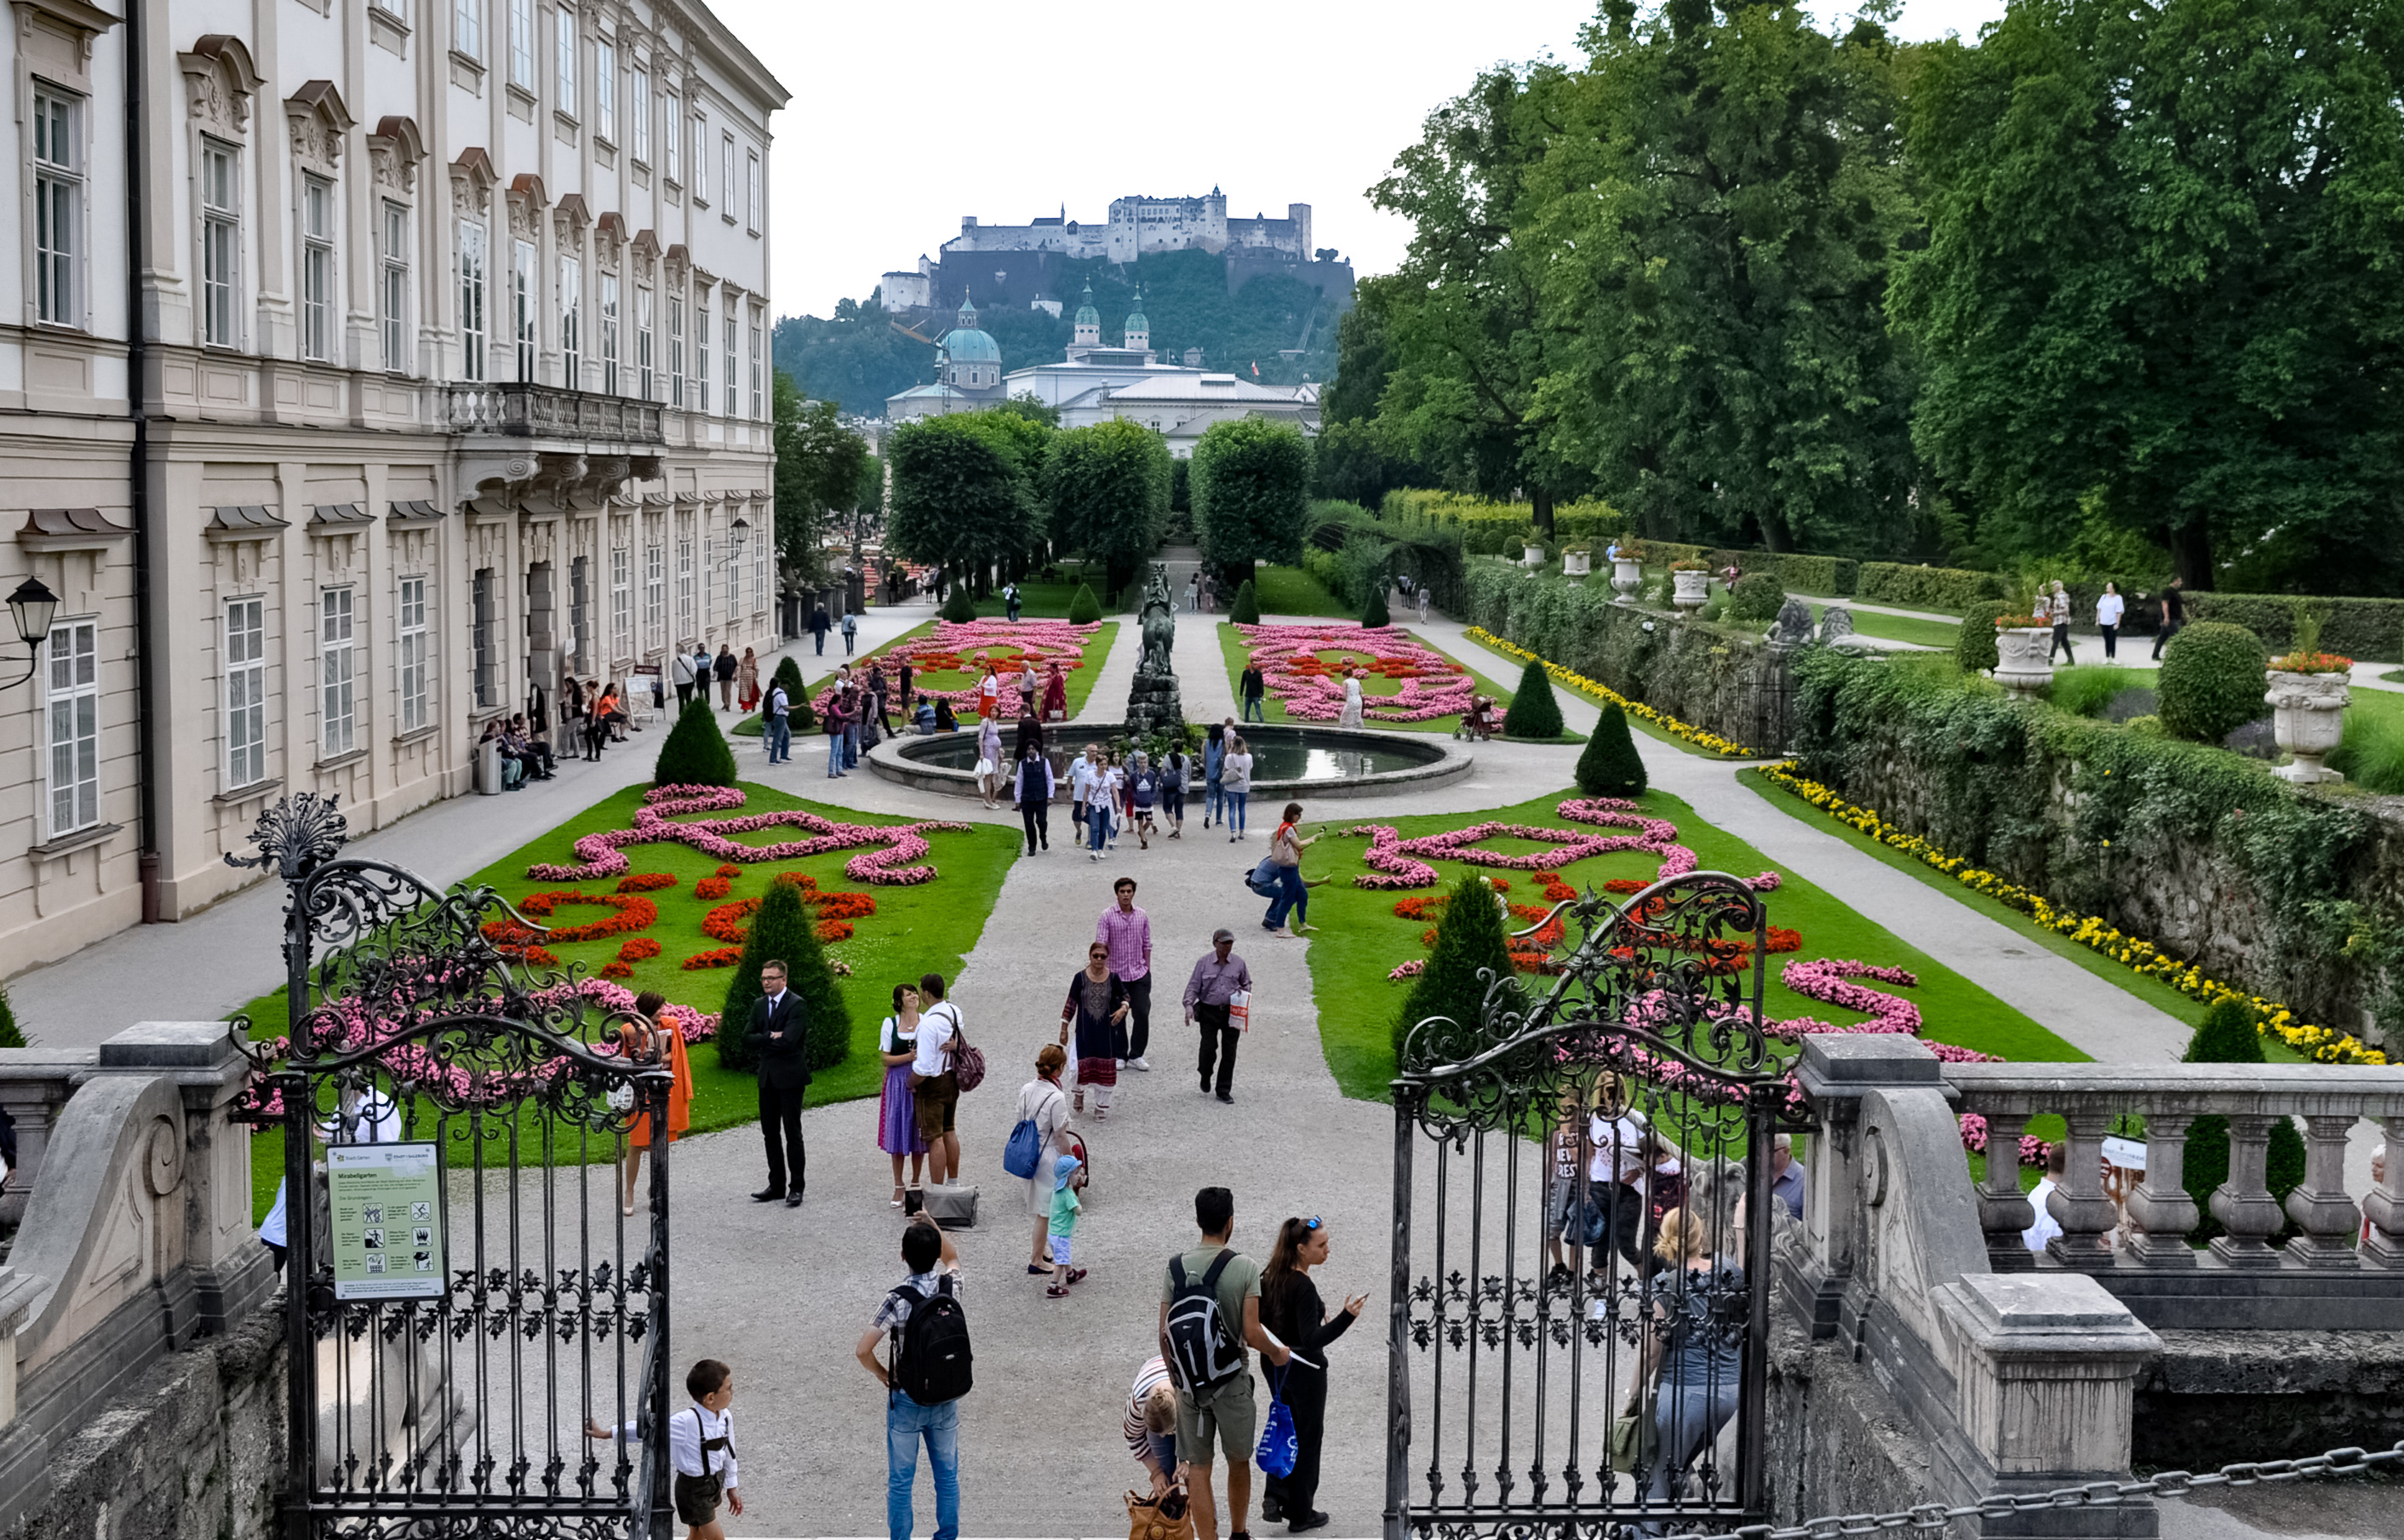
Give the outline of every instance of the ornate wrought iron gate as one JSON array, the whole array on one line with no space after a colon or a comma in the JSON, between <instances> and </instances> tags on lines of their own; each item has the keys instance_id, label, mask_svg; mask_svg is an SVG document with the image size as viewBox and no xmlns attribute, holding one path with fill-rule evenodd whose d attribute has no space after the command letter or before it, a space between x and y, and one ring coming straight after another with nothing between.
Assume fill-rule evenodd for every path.
<instances>
[{"instance_id":1,"label":"ornate wrought iron gate","mask_svg":"<svg viewBox=\"0 0 2404 1540\"><path fill-rule=\"evenodd\" d=\"M1386 1535L1598 1537L1758 1520L1768 1515L1763 1476L1770 1146L1787 1090L1760 1025L1767 910L1743 880L1707 872L1662 881L1618 906L1593 895L1558 904L1551 917L1582 932L1548 990L1491 979L1480 1022L1429 1018L1409 1030L1393 1085L1396 1117ZM1629 1476L1614 1472L1614 1424L1648 1382L1638 1424L1672 1445ZM1564 1123L1585 1135L1563 1149L1553 1138Z\"/></svg>"},{"instance_id":2,"label":"ornate wrought iron gate","mask_svg":"<svg viewBox=\"0 0 2404 1540\"><path fill-rule=\"evenodd\" d=\"M541 933L488 889L437 890L398 866L337 857L347 833L334 802L304 793L267 809L250 837L259 853L232 863L268 868L287 883L287 1041L253 1045L245 1021L234 1027L261 1073L259 1117L284 1132L290 1393L285 1520L287 1540L512 1535L667 1540L673 1520L664 1426L668 1396L668 1143L651 1146L647 1205L622 1212L621 1170L630 1134L665 1123L671 1072L618 1056L617 1027L632 1016L600 1009L567 972L537 970L526 961ZM636 1433L639 1441L587 1438L586 1421Z\"/></svg>"}]
</instances>

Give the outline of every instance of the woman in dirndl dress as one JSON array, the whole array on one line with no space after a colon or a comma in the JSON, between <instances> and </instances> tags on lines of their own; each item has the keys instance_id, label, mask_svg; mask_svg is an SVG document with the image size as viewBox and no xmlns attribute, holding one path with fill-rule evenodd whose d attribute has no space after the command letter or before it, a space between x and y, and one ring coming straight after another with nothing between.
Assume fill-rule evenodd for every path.
<instances>
[{"instance_id":1,"label":"woman in dirndl dress","mask_svg":"<svg viewBox=\"0 0 2404 1540\"><path fill-rule=\"evenodd\" d=\"M911 1157L909 1190L916 1190L922 1183L927 1143L917 1131L910 1068L916 1055L915 1039L919 1017L917 990L907 984L894 987L893 1012L880 1028L880 1056L887 1071L880 1101L878 1143L891 1159L893 1178L892 1206L902 1207L906 1199L903 1173L904 1156Z\"/></svg>"}]
</instances>

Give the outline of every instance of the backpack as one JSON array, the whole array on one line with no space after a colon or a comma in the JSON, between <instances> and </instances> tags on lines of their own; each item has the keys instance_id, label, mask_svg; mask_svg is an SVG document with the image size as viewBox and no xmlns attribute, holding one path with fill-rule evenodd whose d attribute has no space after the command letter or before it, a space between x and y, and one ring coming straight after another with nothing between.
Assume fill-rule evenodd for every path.
<instances>
[{"instance_id":1,"label":"backpack","mask_svg":"<svg viewBox=\"0 0 2404 1540\"><path fill-rule=\"evenodd\" d=\"M968 1043L956 1008L949 1007L949 1001L939 1002L938 1009L949 1008L949 1019L953 1034L945 1048L950 1055L957 1090L963 1094L981 1086L986 1072L985 1059L980 1051Z\"/></svg>"},{"instance_id":2,"label":"backpack","mask_svg":"<svg viewBox=\"0 0 2404 1540\"><path fill-rule=\"evenodd\" d=\"M972 1356L963 1305L952 1291L952 1279L947 1275L940 1281L933 1295L922 1295L906 1284L893 1289L891 1296L910 1298L913 1306L906 1320L893 1328L893 1384L920 1406L932 1406L958 1399L972 1388Z\"/></svg>"},{"instance_id":3,"label":"backpack","mask_svg":"<svg viewBox=\"0 0 2404 1540\"><path fill-rule=\"evenodd\" d=\"M1223 1248L1199 1280L1188 1280L1181 1255L1171 1258L1170 1274L1173 1293L1167 1319L1166 1335L1168 1359L1180 1384L1191 1393L1220 1384L1245 1371L1243 1351L1219 1305L1215 1291L1219 1280L1236 1253Z\"/></svg>"},{"instance_id":4,"label":"backpack","mask_svg":"<svg viewBox=\"0 0 2404 1540\"><path fill-rule=\"evenodd\" d=\"M1034 1178L1041 1166L1043 1141L1038 1123L1034 1117L1023 1117L1014 1125L1006 1143L1002 1162L1006 1174L1024 1180Z\"/></svg>"}]
</instances>

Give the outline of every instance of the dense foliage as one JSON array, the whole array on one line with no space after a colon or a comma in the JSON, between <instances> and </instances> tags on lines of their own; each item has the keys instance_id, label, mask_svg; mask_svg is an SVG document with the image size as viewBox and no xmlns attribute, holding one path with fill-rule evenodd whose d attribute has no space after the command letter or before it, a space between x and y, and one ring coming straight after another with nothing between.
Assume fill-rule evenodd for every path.
<instances>
[{"instance_id":1,"label":"dense foliage","mask_svg":"<svg viewBox=\"0 0 2404 1540\"><path fill-rule=\"evenodd\" d=\"M825 576L824 541L831 532L846 538L872 534L874 516L866 511L881 508L882 478L869 475L877 463L865 440L840 422L837 407L829 400L804 400L791 378L780 371L774 375L772 432L776 458L774 483L777 567L781 577L796 581L818 581Z\"/></svg>"},{"instance_id":2,"label":"dense foliage","mask_svg":"<svg viewBox=\"0 0 2404 1540\"><path fill-rule=\"evenodd\" d=\"M1261 624L1261 615L1254 581L1248 576L1241 582L1235 595L1229 609L1230 623L1237 624Z\"/></svg>"},{"instance_id":3,"label":"dense foliage","mask_svg":"<svg viewBox=\"0 0 2404 1540\"><path fill-rule=\"evenodd\" d=\"M1954 655L1957 663L1966 674L1992 670L1999 665L2000 654L1994 622L1999 618L2012 612L2015 606L2001 600L1979 600L1967 607L1956 630Z\"/></svg>"},{"instance_id":4,"label":"dense foliage","mask_svg":"<svg viewBox=\"0 0 2404 1540\"><path fill-rule=\"evenodd\" d=\"M1566 728L1548 676L1540 659L1530 659L1523 667L1522 676L1504 716L1502 729L1506 736L1549 741L1561 735Z\"/></svg>"},{"instance_id":5,"label":"dense foliage","mask_svg":"<svg viewBox=\"0 0 2404 1540\"><path fill-rule=\"evenodd\" d=\"M1501 1008L1507 1009L1518 988L1508 951L1502 900L1478 873L1465 871L1449 894L1426 965L1405 995L1394 1025L1394 1047L1399 1057L1414 1027L1432 1017L1444 1017L1466 1026L1481 1023L1489 982L1502 986Z\"/></svg>"},{"instance_id":6,"label":"dense foliage","mask_svg":"<svg viewBox=\"0 0 2404 1540\"><path fill-rule=\"evenodd\" d=\"M1196 443L1192 455L1191 487L1195 521L1204 557L1227 568L1246 570L1260 561L1292 565L1299 556L1311 482L1311 447L1298 429L1288 424L1251 418L1214 423Z\"/></svg>"},{"instance_id":7,"label":"dense foliage","mask_svg":"<svg viewBox=\"0 0 2404 1540\"><path fill-rule=\"evenodd\" d=\"M2173 735L2215 744L2236 728L2266 714L2267 652L2260 639L2245 628L2220 623L2200 622L2184 627L2165 647L2158 684L2161 722Z\"/></svg>"},{"instance_id":8,"label":"dense foliage","mask_svg":"<svg viewBox=\"0 0 2404 1540\"><path fill-rule=\"evenodd\" d=\"M1042 470L1048 430L1015 414L990 412L925 418L898 427L887 442L892 480L888 518L888 542L895 553L911 560L960 568L1008 560L1034 550L1043 538L1045 519L1035 489Z\"/></svg>"},{"instance_id":9,"label":"dense foliage","mask_svg":"<svg viewBox=\"0 0 2404 1540\"><path fill-rule=\"evenodd\" d=\"M1090 586L1081 582L1071 598L1067 618L1073 623L1083 624L1097 623L1102 617L1101 608Z\"/></svg>"},{"instance_id":10,"label":"dense foliage","mask_svg":"<svg viewBox=\"0 0 2404 1540\"><path fill-rule=\"evenodd\" d=\"M1771 572L1748 572L1739 579L1731 593L1730 619L1742 622L1764 622L1775 619L1785 602L1785 589L1779 578Z\"/></svg>"},{"instance_id":11,"label":"dense foliage","mask_svg":"<svg viewBox=\"0 0 2404 1540\"><path fill-rule=\"evenodd\" d=\"M1131 420L1117 419L1063 432L1052 442L1042 479L1051 516L1050 534L1055 544L1106 563L1108 592L1116 596L1141 572L1143 564L1158 546L1167 525L1172 483L1171 457L1161 437Z\"/></svg>"},{"instance_id":12,"label":"dense foliage","mask_svg":"<svg viewBox=\"0 0 2404 1540\"><path fill-rule=\"evenodd\" d=\"M733 787L738 777L732 751L719 724L706 688L682 707L677 721L661 746L655 761L654 784Z\"/></svg>"},{"instance_id":13,"label":"dense foliage","mask_svg":"<svg viewBox=\"0 0 2404 1540\"><path fill-rule=\"evenodd\" d=\"M780 658L770 679L771 686L780 686L785 689L789 705L788 723L790 731L800 735L817 727L817 719L805 691L804 679L797 660L789 653Z\"/></svg>"},{"instance_id":14,"label":"dense foliage","mask_svg":"<svg viewBox=\"0 0 2404 1540\"><path fill-rule=\"evenodd\" d=\"M762 997L761 972L765 961L779 960L787 965L789 991L798 996L805 1013L805 1040L809 1068L816 1072L840 1062L848 1053L850 1024L847 1004L837 986L799 888L791 883L769 881L744 944L742 956L728 985L717 1043L720 1066L747 1071L757 1064L756 1045L750 1042L748 1029L753 1007Z\"/></svg>"}]
</instances>

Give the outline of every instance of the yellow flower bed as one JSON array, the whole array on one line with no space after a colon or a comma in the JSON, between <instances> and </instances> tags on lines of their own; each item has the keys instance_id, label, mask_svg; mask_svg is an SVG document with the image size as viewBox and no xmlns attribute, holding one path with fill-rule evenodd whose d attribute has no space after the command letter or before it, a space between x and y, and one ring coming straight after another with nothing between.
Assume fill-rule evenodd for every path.
<instances>
[{"instance_id":1,"label":"yellow flower bed","mask_svg":"<svg viewBox=\"0 0 2404 1540\"><path fill-rule=\"evenodd\" d=\"M2150 943L2127 934L2099 918L2059 907L2040 894L1947 853L1922 837L1893 827L1874 811L1850 803L1828 787L1796 774L1794 761L1762 769L1768 778L1842 823L2031 917L2036 923L2207 1005L2236 999L2253 1010L2259 1031L2275 1036L2299 1053L2323 1063L2385 1065L2388 1057L2349 1035L2297 1020L2289 1007L2202 975L2198 967L2169 956Z\"/></svg>"},{"instance_id":2,"label":"yellow flower bed","mask_svg":"<svg viewBox=\"0 0 2404 1540\"><path fill-rule=\"evenodd\" d=\"M1605 685L1546 660L1543 667L1555 681L1592 698L1617 706L1670 735L1724 757L1761 757L1762 751L1745 748L1727 738L1689 724L1642 703L1630 700ZM1470 638L1523 663L1536 658L1536 654L1475 625L1466 630Z\"/></svg>"}]
</instances>

